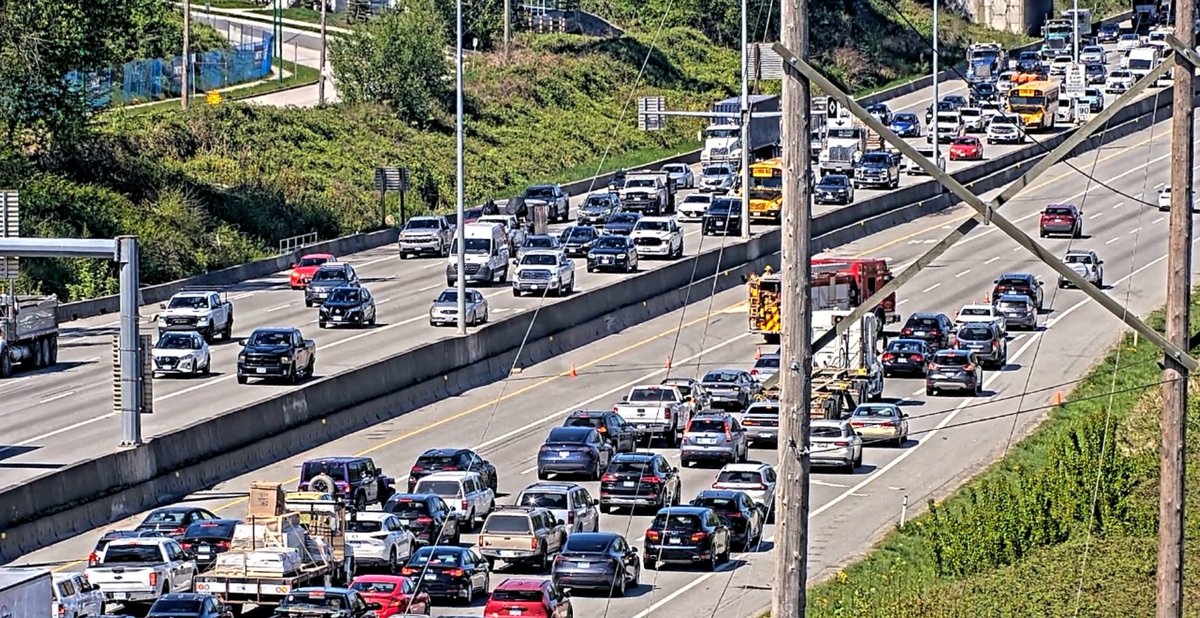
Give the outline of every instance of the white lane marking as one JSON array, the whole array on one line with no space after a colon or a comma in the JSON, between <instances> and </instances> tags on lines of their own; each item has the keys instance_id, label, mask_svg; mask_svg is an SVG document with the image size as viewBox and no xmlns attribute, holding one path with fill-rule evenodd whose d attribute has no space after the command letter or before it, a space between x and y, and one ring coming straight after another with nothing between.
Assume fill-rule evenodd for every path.
<instances>
[{"instance_id":1,"label":"white lane marking","mask_svg":"<svg viewBox=\"0 0 1200 618\"><path fill-rule=\"evenodd\" d=\"M940 287L941 283L936 283L922 291L924 292L922 293L927 293L937 288L938 287Z\"/></svg>"},{"instance_id":2,"label":"white lane marking","mask_svg":"<svg viewBox=\"0 0 1200 618\"><path fill-rule=\"evenodd\" d=\"M366 262L360 263L355 265L356 268L360 268L372 265L389 260L398 259L398 255L389 255L384 257L373 260Z\"/></svg>"},{"instance_id":3,"label":"white lane marking","mask_svg":"<svg viewBox=\"0 0 1200 618\"><path fill-rule=\"evenodd\" d=\"M1123 202L1119 202L1113 206L1112 209L1119 209L1123 204Z\"/></svg>"},{"instance_id":4,"label":"white lane marking","mask_svg":"<svg viewBox=\"0 0 1200 618\"><path fill-rule=\"evenodd\" d=\"M1129 232L1130 235L1135 235L1142 229L1141 227L1137 227Z\"/></svg>"},{"instance_id":5,"label":"white lane marking","mask_svg":"<svg viewBox=\"0 0 1200 618\"><path fill-rule=\"evenodd\" d=\"M1089 219L1095 219L1100 217L1105 213L1100 212L1090 216Z\"/></svg>"},{"instance_id":6,"label":"white lane marking","mask_svg":"<svg viewBox=\"0 0 1200 618\"><path fill-rule=\"evenodd\" d=\"M897 303L898 306L902 305L908 302L911 299L906 298L904 299L903 299Z\"/></svg>"},{"instance_id":7,"label":"white lane marking","mask_svg":"<svg viewBox=\"0 0 1200 618\"><path fill-rule=\"evenodd\" d=\"M387 298L376 301L376 304L383 304L389 302L393 300L393 298Z\"/></svg>"},{"instance_id":8,"label":"white lane marking","mask_svg":"<svg viewBox=\"0 0 1200 618\"><path fill-rule=\"evenodd\" d=\"M1106 245L1111 244L1118 241L1120 239L1118 238L1114 238L1105 242Z\"/></svg>"},{"instance_id":9,"label":"white lane marking","mask_svg":"<svg viewBox=\"0 0 1200 618\"><path fill-rule=\"evenodd\" d=\"M955 275L955 278L959 278L968 274L971 272L971 269L967 269Z\"/></svg>"},{"instance_id":10,"label":"white lane marking","mask_svg":"<svg viewBox=\"0 0 1200 618\"><path fill-rule=\"evenodd\" d=\"M1018 252L1022 250L1022 247L1021 247L1017 246L1019 247L1014 247L1012 250L1012 252Z\"/></svg>"},{"instance_id":11,"label":"white lane marking","mask_svg":"<svg viewBox=\"0 0 1200 618\"><path fill-rule=\"evenodd\" d=\"M1000 259L999 255L984 262L985 265L993 263L999 260Z\"/></svg>"},{"instance_id":12,"label":"white lane marking","mask_svg":"<svg viewBox=\"0 0 1200 618\"><path fill-rule=\"evenodd\" d=\"M537 466L536 465L520 472L519 474L522 475L527 475L537 470Z\"/></svg>"},{"instance_id":13,"label":"white lane marking","mask_svg":"<svg viewBox=\"0 0 1200 618\"><path fill-rule=\"evenodd\" d=\"M1152 220L1152 224L1157 224L1163 221L1164 219L1164 217L1159 217L1153 221Z\"/></svg>"},{"instance_id":14,"label":"white lane marking","mask_svg":"<svg viewBox=\"0 0 1200 618\"><path fill-rule=\"evenodd\" d=\"M60 393L41 399L40 403L44 404L73 395L75 392L74 390L71 390Z\"/></svg>"},{"instance_id":15,"label":"white lane marking","mask_svg":"<svg viewBox=\"0 0 1200 618\"><path fill-rule=\"evenodd\" d=\"M844 484L834 483L821 480L817 479L810 479L810 483L813 485L817 485L821 486L839 488L848 488L849 486Z\"/></svg>"},{"instance_id":16,"label":"white lane marking","mask_svg":"<svg viewBox=\"0 0 1200 618\"><path fill-rule=\"evenodd\" d=\"M422 270L425 270L433 268L443 264L441 264L437 262L433 262L435 263L428 264L422 267Z\"/></svg>"},{"instance_id":17,"label":"white lane marking","mask_svg":"<svg viewBox=\"0 0 1200 618\"><path fill-rule=\"evenodd\" d=\"M286 304L271 308L266 310L266 313L270 313L282 310L291 307L296 303L288 303Z\"/></svg>"},{"instance_id":18,"label":"white lane marking","mask_svg":"<svg viewBox=\"0 0 1200 618\"><path fill-rule=\"evenodd\" d=\"M434 284L422 288L416 291L419 292L417 293L422 292L429 291L443 286L439 284Z\"/></svg>"}]
</instances>

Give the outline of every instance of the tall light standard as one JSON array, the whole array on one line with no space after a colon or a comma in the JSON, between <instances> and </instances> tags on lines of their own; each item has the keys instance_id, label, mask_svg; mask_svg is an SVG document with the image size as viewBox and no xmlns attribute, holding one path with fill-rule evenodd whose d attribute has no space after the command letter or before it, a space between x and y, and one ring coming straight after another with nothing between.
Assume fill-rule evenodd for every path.
<instances>
[{"instance_id":1,"label":"tall light standard","mask_svg":"<svg viewBox=\"0 0 1200 618\"><path fill-rule=\"evenodd\" d=\"M466 309L465 235L464 228L464 175L463 90L463 47L462 0L456 0L456 184L456 202L457 218L456 225L457 259L457 334L466 335L465 313Z\"/></svg>"},{"instance_id":2,"label":"tall light standard","mask_svg":"<svg viewBox=\"0 0 1200 618\"><path fill-rule=\"evenodd\" d=\"M748 55L748 39L747 0L741 0L741 120L742 124L740 134L741 148L740 155L742 195L741 204L741 238L746 239L751 237L749 216L750 174L749 166L750 130L749 80L748 71L749 64Z\"/></svg>"},{"instance_id":3,"label":"tall light standard","mask_svg":"<svg viewBox=\"0 0 1200 618\"><path fill-rule=\"evenodd\" d=\"M1078 66L1079 63L1079 38L1080 29L1078 0L1073 0L1072 29L1073 55L1073 63Z\"/></svg>"},{"instance_id":4,"label":"tall light standard","mask_svg":"<svg viewBox=\"0 0 1200 618\"><path fill-rule=\"evenodd\" d=\"M943 170L940 152L940 142L938 134L938 119L939 77L938 26L939 5L938 0L933 0L933 12L932 29L933 43L932 76L933 81L932 93L933 97L930 133L933 146L934 164Z\"/></svg>"}]
</instances>

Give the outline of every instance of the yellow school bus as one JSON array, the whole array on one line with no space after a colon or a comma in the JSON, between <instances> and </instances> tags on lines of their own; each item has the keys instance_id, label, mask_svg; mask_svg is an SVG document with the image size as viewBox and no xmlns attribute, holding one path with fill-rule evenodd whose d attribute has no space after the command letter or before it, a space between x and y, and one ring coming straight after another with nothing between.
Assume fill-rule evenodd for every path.
<instances>
[{"instance_id":1,"label":"yellow school bus","mask_svg":"<svg viewBox=\"0 0 1200 618\"><path fill-rule=\"evenodd\" d=\"M763 220L777 223L781 221L782 205L782 188L783 164L781 158L774 158L750 165L750 177L749 212L751 220Z\"/></svg>"},{"instance_id":2,"label":"yellow school bus","mask_svg":"<svg viewBox=\"0 0 1200 618\"><path fill-rule=\"evenodd\" d=\"M1044 131L1053 129L1055 122L1055 111L1058 107L1059 97L1059 86L1051 81L1032 81L1015 87L1009 92L1007 107L1008 112L1019 115L1024 130L1029 132Z\"/></svg>"}]
</instances>

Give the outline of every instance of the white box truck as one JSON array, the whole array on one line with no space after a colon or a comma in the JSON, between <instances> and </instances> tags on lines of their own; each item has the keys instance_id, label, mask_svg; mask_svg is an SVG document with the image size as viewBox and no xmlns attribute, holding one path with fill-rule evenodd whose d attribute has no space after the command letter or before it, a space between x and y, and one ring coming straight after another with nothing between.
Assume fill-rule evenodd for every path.
<instances>
[{"instance_id":1,"label":"white box truck","mask_svg":"<svg viewBox=\"0 0 1200 618\"><path fill-rule=\"evenodd\" d=\"M25 618L51 618L51 608L53 601L52 576L49 570L34 569L0 568L0 617Z\"/></svg>"}]
</instances>

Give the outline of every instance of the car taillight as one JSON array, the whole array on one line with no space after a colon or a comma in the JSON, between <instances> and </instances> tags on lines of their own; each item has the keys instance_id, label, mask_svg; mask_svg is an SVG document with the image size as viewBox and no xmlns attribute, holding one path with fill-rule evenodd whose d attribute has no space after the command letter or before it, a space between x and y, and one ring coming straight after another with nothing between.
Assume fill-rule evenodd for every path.
<instances>
[{"instance_id":1,"label":"car taillight","mask_svg":"<svg viewBox=\"0 0 1200 618\"><path fill-rule=\"evenodd\" d=\"M647 530L646 535L647 540L656 542L660 540L661 536L660 532L653 530Z\"/></svg>"},{"instance_id":2,"label":"car taillight","mask_svg":"<svg viewBox=\"0 0 1200 618\"><path fill-rule=\"evenodd\" d=\"M650 484L658 484L660 481L658 477L654 476L644 476L639 480L643 483Z\"/></svg>"},{"instance_id":3,"label":"car taillight","mask_svg":"<svg viewBox=\"0 0 1200 618\"><path fill-rule=\"evenodd\" d=\"M531 550L535 550L536 551L539 547L539 541L537 538L533 538L530 542L530 546Z\"/></svg>"},{"instance_id":4,"label":"car taillight","mask_svg":"<svg viewBox=\"0 0 1200 618\"><path fill-rule=\"evenodd\" d=\"M485 545L484 538L482 534L477 537L477 546L481 546Z\"/></svg>"},{"instance_id":5,"label":"car taillight","mask_svg":"<svg viewBox=\"0 0 1200 618\"><path fill-rule=\"evenodd\" d=\"M964 371L970 372L975 370L973 369L975 369L973 365L969 364L964 367Z\"/></svg>"},{"instance_id":6,"label":"car taillight","mask_svg":"<svg viewBox=\"0 0 1200 618\"><path fill-rule=\"evenodd\" d=\"M728 442L732 442L732 435L731 433L728 429L725 433L725 441Z\"/></svg>"},{"instance_id":7,"label":"car taillight","mask_svg":"<svg viewBox=\"0 0 1200 618\"><path fill-rule=\"evenodd\" d=\"M739 512L734 512L729 514L730 517L735 518L742 518L744 517L743 513Z\"/></svg>"},{"instance_id":8,"label":"car taillight","mask_svg":"<svg viewBox=\"0 0 1200 618\"><path fill-rule=\"evenodd\" d=\"M575 520L575 515L574 511L569 511L567 515L567 523L569 524L573 524Z\"/></svg>"},{"instance_id":9,"label":"car taillight","mask_svg":"<svg viewBox=\"0 0 1200 618\"><path fill-rule=\"evenodd\" d=\"M434 519L429 516L421 516L416 518L415 522L421 524L426 524L433 523Z\"/></svg>"},{"instance_id":10,"label":"car taillight","mask_svg":"<svg viewBox=\"0 0 1200 618\"><path fill-rule=\"evenodd\" d=\"M890 361L894 359L895 358L894 354L890 353L885 353L882 357L883 362L884 361Z\"/></svg>"},{"instance_id":11,"label":"car taillight","mask_svg":"<svg viewBox=\"0 0 1200 618\"><path fill-rule=\"evenodd\" d=\"M889 421L885 421L880 423L879 426L884 427L895 427L894 423Z\"/></svg>"},{"instance_id":12,"label":"car taillight","mask_svg":"<svg viewBox=\"0 0 1200 618\"><path fill-rule=\"evenodd\" d=\"M190 550L193 548L193 544L189 542L183 542L185 543L181 543L181 547L185 550Z\"/></svg>"},{"instance_id":13,"label":"car taillight","mask_svg":"<svg viewBox=\"0 0 1200 618\"><path fill-rule=\"evenodd\" d=\"M231 549L231 541L221 541L216 544L218 549L227 550Z\"/></svg>"},{"instance_id":14,"label":"car taillight","mask_svg":"<svg viewBox=\"0 0 1200 618\"><path fill-rule=\"evenodd\" d=\"M410 576L419 574L419 569L412 567L406 567L401 568L401 574L403 575Z\"/></svg>"},{"instance_id":15,"label":"car taillight","mask_svg":"<svg viewBox=\"0 0 1200 618\"><path fill-rule=\"evenodd\" d=\"M702 531L698 532L692 534L690 538L691 542L695 543L703 540L709 536L707 532Z\"/></svg>"},{"instance_id":16,"label":"car taillight","mask_svg":"<svg viewBox=\"0 0 1200 618\"><path fill-rule=\"evenodd\" d=\"M462 569L450 569L444 572L451 577L461 577L465 575L465 571Z\"/></svg>"},{"instance_id":17,"label":"car taillight","mask_svg":"<svg viewBox=\"0 0 1200 618\"><path fill-rule=\"evenodd\" d=\"M932 371L935 371L940 369L940 365L939 365L935 363L931 363L928 365L928 369Z\"/></svg>"},{"instance_id":18,"label":"car taillight","mask_svg":"<svg viewBox=\"0 0 1200 618\"><path fill-rule=\"evenodd\" d=\"M607 433L608 430L606 426L601 426L596 430L600 433Z\"/></svg>"},{"instance_id":19,"label":"car taillight","mask_svg":"<svg viewBox=\"0 0 1200 618\"><path fill-rule=\"evenodd\" d=\"M619 406L615 405L613 407L613 412L617 412L618 411L618 407Z\"/></svg>"},{"instance_id":20,"label":"car taillight","mask_svg":"<svg viewBox=\"0 0 1200 618\"><path fill-rule=\"evenodd\" d=\"M605 473L601 478L601 482L614 482L618 480L618 478L615 474L611 473Z\"/></svg>"},{"instance_id":21,"label":"car taillight","mask_svg":"<svg viewBox=\"0 0 1200 618\"><path fill-rule=\"evenodd\" d=\"M903 328L901 332L904 335L911 335L913 331L913 329L909 328Z\"/></svg>"},{"instance_id":22,"label":"car taillight","mask_svg":"<svg viewBox=\"0 0 1200 618\"><path fill-rule=\"evenodd\" d=\"M672 416L672 413L671 408L668 407L663 409L663 416L665 420L671 420Z\"/></svg>"},{"instance_id":23,"label":"car taillight","mask_svg":"<svg viewBox=\"0 0 1200 618\"><path fill-rule=\"evenodd\" d=\"M847 441L838 441L833 444L836 446L842 447L849 446L849 442Z\"/></svg>"},{"instance_id":24,"label":"car taillight","mask_svg":"<svg viewBox=\"0 0 1200 618\"><path fill-rule=\"evenodd\" d=\"M89 566L95 566L98 562L98 556L95 551L89 554L88 560Z\"/></svg>"},{"instance_id":25,"label":"car taillight","mask_svg":"<svg viewBox=\"0 0 1200 618\"><path fill-rule=\"evenodd\" d=\"M922 356L914 354L910 356L910 360L919 362L922 360Z\"/></svg>"},{"instance_id":26,"label":"car taillight","mask_svg":"<svg viewBox=\"0 0 1200 618\"><path fill-rule=\"evenodd\" d=\"M993 340L992 345L993 350L994 350L998 349L999 345L998 341L994 341Z\"/></svg>"},{"instance_id":27,"label":"car taillight","mask_svg":"<svg viewBox=\"0 0 1200 618\"><path fill-rule=\"evenodd\" d=\"M66 616L66 606L60 604L58 607L58 617L62 618Z\"/></svg>"},{"instance_id":28,"label":"car taillight","mask_svg":"<svg viewBox=\"0 0 1200 618\"><path fill-rule=\"evenodd\" d=\"M757 368L753 368L750 372L751 376L755 376L759 374L759 370Z\"/></svg>"},{"instance_id":29,"label":"car taillight","mask_svg":"<svg viewBox=\"0 0 1200 618\"><path fill-rule=\"evenodd\" d=\"M559 564L565 561L565 556L561 555L563 554L557 554L554 560L555 564Z\"/></svg>"},{"instance_id":30,"label":"car taillight","mask_svg":"<svg viewBox=\"0 0 1200 618\"><path fill-rule=\"evenodd\" d=\"M410 474L416 474L424 471L423 467L418 465L414 465L410 470Z\"/></svg>"},{"instance_id":31,"label":"car taillight","mask_svg":"<svg viewBox=\"0 0 1200 618\"><path fill-rule=\"evenodd\" d=\"M158 572L149 572L149 586L152 588L156 588L158 583Z\"/></svg>"},{"instance_id":32,"label":"car taillight","mask_svg":"<svg viewBox=\"0 0 1200 618\"><path fill-rule=\"evenodd\" d=\"M929 331L931 335L936 335L940 334L940 331L937 329L931 329L933 330Z\"/></svg>"},{"instance_id":33,"label":"car taillight","mask_svg":"<svg viewBox=\"0 0 1200 618\"><path fill-rule=\"evenodd\" d=\"M182 527L178 527L172 530L169 534L172 535L183 535L186 531L186 526Z\"/></svg>"}]
</instances>

